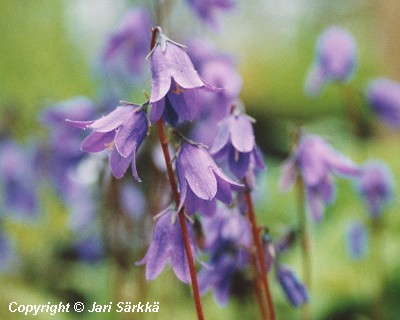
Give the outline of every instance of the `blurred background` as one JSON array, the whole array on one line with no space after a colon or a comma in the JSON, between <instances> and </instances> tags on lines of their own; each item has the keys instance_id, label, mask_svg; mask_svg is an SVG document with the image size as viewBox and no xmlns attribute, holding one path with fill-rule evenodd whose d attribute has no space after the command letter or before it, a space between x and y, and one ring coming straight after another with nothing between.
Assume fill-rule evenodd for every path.
<instances>
[{"instance_id":1,"label":"blurred background","mask_svg":"<svg viewBox=\"0 0 400 320\"><path fill-rule=\"evenodd\" d=\"M154 10L154 1L92 0L16 1L2 0L0 6L0 133L3 148L1 166L23 176L24 186L11 195L25 208L6 208L7 192L14 187L3 182L0 211L0 237L7 238L7 245L0 243L0 256L5 261L0 268L0 319L31 319L21 314L7 312L11 300L23 304L41 304L78 301L105 304L111 301L160 301L159 314L118 315L122 319L193 319L195 315L189 288L178 281L169 268L154 281L146 283L143 267L133 265L143 257L150 235L143 235L143 226L151 226L151 215L145 216L155 203L136 204L129 218L110 219L103 211L67 205L62 196L63 187L55 186L45 169L54 170L54 163L48 151L44 157L35 150L51 150L54 143L58 148L79 148L81 140L77 139L73 145L62 136L54 134L64 123L44 124L48 108L75 97L84 105L92 103L100 110L105 105L117 105L119 100L141 102L145 99L141 90L150 91L150 81L147 74L138 85L125 80L122 75L108 75L102 64L102 53L110 36L129 8L141 6ZM221 26L217 31L204 25L194 17L186 2L174 1L165 29L178 41L184 43L195 37L207 38L219 50L234 57L243 80L242 98L248 113L257 120L255 127L257 139L269 168L260 178L256 196L258 220L276 235L289 226L297 224L295 191L283 195L278 188L281 163L289 156L291 145L291 131L300 124L309 132L323 136L336 148L359 164L371 158L385 161L392 170L396 184L400 179L400 155L399 131L386 128L369 109L364 93L367 82L380 76L400 81L400 2L395 0L286 0L236 1L235 10L219 14ZM400 313L400 274L398 192L383 213L378 245L371 237L368 252L360 259L351 258L347 253L345 236L346 226L354 219L370 223L363 204L349 180L339 180L336 202L326 210L324 221L310 225L313 273L311 308L313 319L378 319L374 315L377 308L386 309L387 319L396 319ZM321 31L333 25L339 25L349 30L356 40L358 49L358 66L351 83L362 115L362 132L355 135L345 109L346 101L340 86L334 83L327 84L317 98L311 100L303 92L305 77L314 58L316 40ZM206 319L253 319L259 316L253 299L242 286L224 309L218 306L210 292L203 299ZM297 319L301 313L287 302L276 281L270 280L279 319ZM116 319L117 315L104 314L56 314L53 319ZM103 227L107 236L123 233L124 250L113 249L113 243L105 244L100 231ZM81 164L87 193L93 183L88 170L104 160L96 158ZM283 258L301 274L300 253L297 247ZM141 186L135 183L133 193L148 192L152 187L145 174ZM35 213L24 214L26 207L35 208ZM83 211L94 212L98 217L84 216ZM40 314L34 319L49 319L49 314ZM76 205L82 199L75 193L72 198ZM98 194L90 194L99 203L103 200ZM27 167L32 167L33 172L26 173ZM35 200L29 201L33 191Z\"/></svg>"}]
</instances>

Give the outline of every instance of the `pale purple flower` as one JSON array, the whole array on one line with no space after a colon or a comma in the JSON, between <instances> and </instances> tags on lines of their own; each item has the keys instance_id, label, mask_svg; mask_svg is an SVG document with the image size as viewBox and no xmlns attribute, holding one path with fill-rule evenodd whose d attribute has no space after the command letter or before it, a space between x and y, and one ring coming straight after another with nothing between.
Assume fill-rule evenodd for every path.
<instances>
[{"instance_id":1,"label":"pale purple flower","mask_svg":"<svg viewBox=\"0 0 400 320\"><path fill-rule=\"evenodd\" d=\"M244 270L248 265L250 257L249 255L252 245L252 240L249 222L239 211L237 208L228 209L220 206L214 216L203 219L203 229L208 231L205 233L206 239L205 250L210 256L207 266L198 273L199 286L201 293L205 293L208 289L212 288L217 302L221 305L226 305L231 294L232 288L232 284L236 275Z\"/></svg>"},{"instance_id":2,"label":"pale purple flower","mask_svg":"<svg viewBox=\"0 0 400 320\"><path fill-rule=\"evenodd\" d=\"M357 181L357 187L365 202L368 212L371 217L375 218L380 216L386 203L392 199L394 192L394 181L393 176L388 166L383 162L375 160L371 160L362 165L360 178Z\"/></svg>"},{"instance_id":3,"label":"pale purple flower","mask_svg":"<svg viewBox=\"0 0 400 320\"><path fill-rule=\"evenodd\" d=\"M250 170L251 159L253 158L255 166L259 169L264 169L265 165L262 157L256 145L253 129L253 124L254 120L245 114L237 114L233 113L224 119L219 124L219 129L210 152L216 159L226 159L230 170L239 179L243 179Z\"/></svg>"},{"instance_id":4,"label":"pale purple flower","mask_svg":"<svg viewBox=\"0 0 400 320\"><path fill-rule=\"evenodd\" d=\"M284 164L281 177L281 189L286 192L295 182L299 173L301 174L306 194L308 207L312 217L316 222L320 221L323 215L325 205L333 202L335 195L335 187L333 179L333 175L340 175L346 177L354 177L360 174L360 168L352 161L336 151L323 139L315 135L304 134L301 138L299 143L292 157Z\"/></svg>"},{"instance_id":5,"label":"pale purple flower","mask_svg":"<svg viewBox=\"0 0 400 320\"><path fill-rule=\"evenodd\" d=\"M176 164L176 168L180 189L180 202L178 210L184 205L187 212L191 215L197 211L203 214L208 215L212 215L215 210L215 198L227 204L231 203L232 199L232 188L242 186L229 178L216 164L205 148L201 145L190 143L184 143L181 147L178 153Z\"/></svg>"},{"instance_id":6,"label":"pale purple flower","mask_svg":"<svg viewBox=\"0 0 400 320\"><path fill-rule=\"evenodd\" d=\"M14 266L13 265L16 261L16 254L14 250L11 242L9 238L7 237L2 228L0 228L0 272L8 272L12 270Z\"/></svg>"},{"instance_id":7,"label":"pale purple flower","mask_svg":"<svg viewBox=\"0 0 400 320\"><path fill-rule=\"evenodd\" d=\"M132 183L125 182L121 185L120 190L120 203L124 213L128 214L132 218L139 218L143 216L145 212L146 205L145 198L143 192Z\"/></svg>"},{"instance_id":8,"label":"pale purple flower","mask_svg":"<svg viewBox=\"0 0 400 320\"><path fill-rule=\"evenodd\" d=\"M222 10L229 10L233 8L235 4L234 0L186 0L192 9L200 19L207 23L213 27L217 27L217 21L215 17L215 11Z\"/></svg>"},{"instance_id":9,"label":"pale purple flower","mask_svg":"<svg viewBox=\"0 0 400 320\"><path fill-rule=\"evenodd\" d=\"M277 272L277 277L286 297L293 306L298 307L308 302L309 298L307 289L304 285L298 278L297 276L291 268L285 265L279 265Z\"/></svg>"},{"instance_id":10,"label":"pale purple flower","mask_svg":"<svg viewBox=\"0 0 400 320\"><path fill-rule=\"evenodd\" d=\"M325 83L332 81L347 82L353 74L357 63L357 45L351 33L342 27L334 26L324 31L319 37L317 41L316 52L316 56L308 74L305 85L305 92L310 96L314 96L318 94Z\"/></svg>"},{"instance_id":11,"label":"pale purple flower","mask_svg":"<svg viewBox=\"0 0 400 320\"><path fill-rule=\"evenodd\" d=\"M185 51L185 47L169 39L166 35L162 33L161 28L156 28L156 43L149 55L151 65L152 79L152 87L150 101L152 105L151 114L151 122L156 123L162 115L166 121L173 125L177 124L178 120L189 121L193 121L199 113L197 101L198 91L203 89L213 91L219 91L219 89L208 84L201 78L195 69L189 57Z\"/></svg>"},{"instance_id":12,"label":"pale purple flower","mask_svg":"<svg viewBox=\"0 0 400 320\"><path fill-rule=\"evenodd\" d=\"M12 141L5 141L0 146L0 196L2 199L2 211L11 215L15 214L21 217L32 217L37 213L38 207L38 202L39 190L37 177L35 172L33 155L29 147L20 145Z\"/></svg>"},{"instance_id":13,"label":"pale purple flower","mask_svg":"<svg viewBox=\"0 0 400 320\"><path fill-rule=\"evenodd\" d=\"M182 282L187 283L191 281L188 262L185 251L184 243L180 223L176 214L172 209L166 209L159 217L156 222L153 233L153 237L145 257L136 264L141 265L146 264L146 279L149 281L155 279L162 271L170 258L172 268L175 274ZM187 223L192 251L196 257L197 255L194 243L192 226Z\"/></svg>"},{"instance_id":14,"label":"pale purple flower","mask_svg":"<svg viewBox=\"0 0 400 320\"><path fill-rule=\"evenodd\" d=\"M369 234L367 229L361 222L357 221L352 221L347 225L346 232L346 242L347 252L350 257L357 260L362 259L367 254L369 241Z\"/></svg>"},{"instance_id":15,"label":"pale purple flower","mask_svg":"<svg viewBox=\"0 0 400 320\"><path fill-rule=\"evenodd\" d=\"M368 102L372 109L382 121L391 127L396 128L400 127L400 83L395 81L384 78L379 78L370 82L366 90L366 95Z\"/></svg>"},{"instance_id":16,"label":"pale purple flower","mask_svg":"<svg viewBox=\"0 0 400 320\"><path fill-rule=\"evenodd\" d=\"M118 67L118 63L121 64L120 68L122 68L131 74L138 75L143 71L148 50L150 46L150 41L149 30L151 30L152 23L150 15L148 11L142 8L138 8L130 11L124 16L119 25L109 38L103 55L103 59L106 64L111 67Z\"/></svg>"},{"instance_id":17,"label":"pale purple flower","mask_svg":"<svg viewBox=\"0 0 400 320\"><path fill-rule=\"evenodd\" d=\"M81 147L83 151L95 153L108 149L110 153L109 158L110 169L115 178L122 178L127 170L130 164L134 178L140 182L136 168L136 156L137 150L144 140L147 134L148 128L148 121L145 110L141 106L130 104L123 106L119 106L109 114L97 120L89 121L76 121L66 120L71 124L84 129L89 128L94 131L83 141Z\"/></svg>"}]
</instances>

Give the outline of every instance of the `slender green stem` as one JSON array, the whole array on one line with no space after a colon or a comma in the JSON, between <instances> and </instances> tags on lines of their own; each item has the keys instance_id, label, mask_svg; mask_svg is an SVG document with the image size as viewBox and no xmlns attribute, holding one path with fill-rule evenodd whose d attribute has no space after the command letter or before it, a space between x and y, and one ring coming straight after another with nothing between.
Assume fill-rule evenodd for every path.
<instances>
[{"instance_id":1,"label":"slender green stem","mask_svg":"<svg viewBox=\"0 0 400 320\"><path fill-rule=\"evenodd\" d=\"M203 309L202 311L201 301L198 284L194 262L193 255L191 248L189 237L189 233L187 228L185 215L184 212L184 208L182 208L178 214L183 237L185 250L188 262L191 279L192 286L195 302L196 309L199 320L204 320ZM164 133L163 119L162 118L157 122L159 138L166 163L167 171L171 188L175 202L177 208L179 204L179 194L172 166L171 159L168 148L168 143Z\"/></svg>"},{"instance_id":2,"label":"slender green stem","mask_svg":"<svg viewBox=\"0 0 400 320\"><path fill-rule=\"evenodd\" d=\"M305 207L305 196L303 180L300 174L297 181L297 201L298 223L298 231L300 236L301 250L302 261L303 277L303 281L309 292L311 291L312 279L312 269L311 264L310 245L307 224L307 217ZM305 320L310 319L310 315L309 304L304 304L302 307L302 319Z\"/></svg>"},{"instance_id":3,"label":"slender green stem","mask_svg":"<svg viewBox=\"0 0 400 320\"><path fill-rule=\"evenodd\" d=\"M256 251L260 272L262 279L262 283L264 287L267 303L269 315L269 320L275 320L275 314L274 307L268 281L268 278L266 272L266 268L262 246L260 236L260 229L257 225L256 220L254 207L250 192L248 189L245 192L246 201L248 208L248 217L250 222L252 233L253 241Z\"/></svg>"}]
</instances>

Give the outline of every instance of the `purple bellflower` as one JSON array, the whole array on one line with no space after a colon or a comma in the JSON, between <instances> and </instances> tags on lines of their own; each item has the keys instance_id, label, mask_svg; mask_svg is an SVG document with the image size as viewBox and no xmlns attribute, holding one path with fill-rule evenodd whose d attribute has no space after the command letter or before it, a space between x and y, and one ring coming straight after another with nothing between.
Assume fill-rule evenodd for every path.
<instances>
[{"instance_id":1,"label":"purple bellflower","mask_svg":"<svg viewBox=\"0 0 400 320\"><path fill-rule=\"evenodd\" d=\"M130 164L134 178L138 181L140 181L136 168L136 156L137 150L144 140L147 134L148 128L148 120L144 108L140 106L132 104L123 106L119 106L109 114L97 120L89 121L76 121L66 120L71 124L84 129L89 128L94 131L83 141L81 147L83 151L95 153L100 152L106 149L110 151L109 159L110 169L115 178L122 178L127 170Z\"/></svg>"},{"instance_id":2,"label":"purple bellflower","mask_svg":"<svg viewBox=\"0 0 400 320\"><path fill-rule=\"evenodd\" d=\"M181 147L178 153L176 164L176 168L180 189L180 202L178 212L184 204L188 214L192 214L198 211L205 215L212 215L215 211L215 198L227 204L231 203L232 199L232 187L240 187L242 186L231 179L218 167L212 158L204 147L198 144L190 143L184 143Z\"/></svg>"},{"instance_id":3,"label":"purple bellflower","mask_svg":"<svg viewBox=\"0 0 400 320\"><path fill-rule=\"evenodd\" d=\"M375 218L379 217L383 211L384 205L392 199L394 192L394 180L391 171L385 163L375 160L369 160L362 166L361 174L357 182L357 187L365 202L370 217Z\"/></svg>"},{"instance_id":4,"label":"purple bellflower","mask_svg":"<svg viewBox=\"0 0 400 320\"><path fill-rule=\"evenodd\" d=\"M334 81L345 82L349 80L353 74L357 63L357 48L356 43L352 35L346 30L337 26L333 26L323 32L318 38L316 50L316 56L307 77L305 85L305 92L310 96L316 96L320 91L324 84L330 81Z\"/></svg>"},{"instance_id":5,"label":"purple bellflower","mask_svg":"<svg viewBox=\"0 0 400 320\"><path fill-rule=\"evenodd\" d=\"M277 277L286 297L293 306L298 307L302 305L308 303L309 297L307 289L304 285L298 278L297 276L291 268L285 265L279 265L277 272Z\"/></svg>"},{"instance_id":6,"label":"purple bellflower","mask_svg":"<svg viewBox=\"0 0 400 320\"><path fill-rule=\"evenodd\" d=\"M255 164L258 169L264 169L265 165L262 157L256 145L253 129L253 124L254 120L245 114L231 114L219 123L219 129L213 145L210 152L215 158L225 158L232 173L239 179L244 179L250 168L251 158L253 158Z\"/></svg>"},{"instance_id":7,"label":"purple bellflower","mask_svg":"<svg viewBox=\"0 0 400 320\"><path fill-rule=\"evenodd\" d=\"M391 127L396 128L400 128L400 83L387 79L383 78L379 78L374 80L370 82L366 90L366 94L369 104L373 110L384 123Z\"/></svg>"},{"instance_id":8,"label":"purple bellflower","mask_svg":"<svg viewBox=\"0 0 400 320\"><path fill-rule=\"evenodd\" d=\"M349 223L346 229L346 242L347 252L350 257L356 260L362 259L367 254L368 248L369 236L368 231L362 223L358 221L354 221Z\"/></svg>"},{"instance_id":9,"label":"purple bellflower","mask_svg":"<svg viewBox=\"0 0 400 320\"><path fill-rule=\"evenodd\" d=\"M215 12L217 9L226 10L232 9L234 6L234 0L186 0L190 6L200 19L207 23L213 27L217 27L217 21L215 17Z\"/></svg>"},{"instance_id":10,"label":"purple bellflower","mask_svg":"<svg viewBox=\"0 0 400 320\"><path fill-rule=\"evenodd\" d=\"M187 283L191 281L188 262L185 252L184 242L180 225L177 215L172 209L169 208L160 214L156 222L153 233L153 237L145 257L141 261L137 262L137 265L141 265L146 264L146 279L149 281L155 279L163 270L169 258L171 259L171 265L176 275L182 282ZM191 225L187 223L192 250L197 258L196 249L194 243L193 230Z\"/></svg>"},{"instance_id":11,"label":"purple bellflower","mask_svg":"<svg viewBox=\"0 0 400 320\"><path fill-rule=\"evenodd\" d=\"M13 249L12 244L9 238L5 234L3 229L0 229L0 272L7 272L12 271L17 258L16 255L15 251Z\"/></svg>"},{"instance_id":12,"label":"purple bellflower","mask_svg":"<svg viewBox=\"0 0 400 320\"><path fill-rule=\"evenodd\" d=\"M208 289L213 288L215 299L222 306L227 304L232 290L232 283L235 276L246 268L249 262L249 253L252 246L252 240L250 226L247 219L235 208L230 209L219 207L216 213L213 217L203 218L203 229L207 230L206 239L205 251L211 255L206 267L199 272L198 276L200 291L204 294Z\"/></svg>"},{"instance_id":13,"label":"purple bellflower","mask_svg":"<svg viewBox=\"0 0 400 320\"><path fill-rule=\"evenodd\" d=\"M26 147L19 145L12 141L8 141L0 144L0 196L3 200L2 209L3 212L15 213L21 217L32 217L37 213L38 205L38 194L37 177L33 165L33 157L29 150Z\"/></svg>"},{"instance_id":14,"label":"purple bellflower","mask_svg":"<svg viewBox=\"0 0 400 320\"><path fill-rule=\"evenodd\" d=\"M304 134L301 138L297 148L291 158L284 164L281 179L281 189L286 192L295 182L299 173L301 174L306 193L308 207L312 217L315 222L320 221L323 215L324 205L333 203L335 195L335 187L333 179L333 174L337 174L346 177L357 177L360 173L360 168L352 161L336 151L323 139L315 135Z\"/></svg>"},{"instance_id":15,"label":"purple bellflower","mask_svg":"<svg viewBox=\"0 0 400 320\"><path fill-rule=\"evenodd\" d=\"M150 14L143 8L132 10L125 15L120 24L110 37L106 45L104 52L103 59L106 64L112 66L117 62L121 62L123 68L128 70L131 74L138 75L142 72L145 64L145 58L147 55L150 44L150 37L147 35L152 26Z\"/></svg>"},{"instance_id":16,"label":"purple bellflower","mask_svg":"<svg viewBox=\"0 0 400 320\"><path fill-rule=\"evenodd\" d=\"M178 120L189 121L193 121L199 113L197 101L198 90L202 90L219 91L219 89L206 83L199 75L195 69L189 57L185 51L185 47L171 40L157 26L156 33L156 42L148 57L150 59L152 76L152 87L150 99L152 106L150 119L152 124L157 122L163 114L166 121L173 125L177 124Z\"/></svg>"}]
</instances>

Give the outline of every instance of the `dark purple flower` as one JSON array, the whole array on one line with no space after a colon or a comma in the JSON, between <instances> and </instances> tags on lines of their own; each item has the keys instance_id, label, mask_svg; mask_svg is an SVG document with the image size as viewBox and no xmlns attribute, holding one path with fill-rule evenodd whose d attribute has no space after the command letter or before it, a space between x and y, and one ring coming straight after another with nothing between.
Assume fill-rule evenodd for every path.
<instances>
[{"instance_id":1,"label":"dark purple flower","mask_svg":"<svg viewBox=\"0 0 400 320\"><path fill-rule=\"evenodd\" d=\"M384 206L392 197L394 193L394 180L391 172L387 165L383 162L374 160L370 160L363 165L361 169L361 174L357 182L358 189L364 200L369 214L370 216L375 218L380 216Z\"/></svg>"},{"instance_id":2,"label":"dark purple flower","mask_svg":"<svg viewBox=\"0 0 400 320\"><path fill-rule=\"evenodd\" d=\"M277 272L277 276L280 284L286 296L289 301L293 306L298 307L302 305L307 303L309 299L307 289L290 267L283 265L279 265Z\"/></svg>"},{"instance_id":3,"label":"dark purple flower","mask_svg":"<svg viewBox=\"0 0 400 320\"><path fill-rule=\"evenodd\" d=\"M137 150L147 135L148 127L148 122L145 110L141 107L133 104L123 106L120 106L106 116L94 121L76 121L66 120L71 124L84 129L87 128L93 129L93 131L83 142L81 147L83 151L95 153L100 152L106 149L110 151L109 161L112 174L117 178L122 178L131 163L133 177L140 182L136 168L136 154Z\"/></svg>"},{"instance_id":4,"label":"dark purple flower","mask_svg":"<svg viewBox=\"0 0 400 320\"><path fill-rule=\"evenodd\" d=\"M247 267L249 260L249 255L252 245L252 240L250 226L246 218L235 208L230 209L223 207L219 207L215 215L211 217L203 219L203 229L208 231L205 233L206 239L205 250L210 256L207 266L200 271L198 276L200 290L203 294L210 288L212 288L217 302L221 305L225 305L228 301L231 294L233 281L236 275L241 272Z\"/></svg>"},{"instance_id":5,"label":"dark purple flower","mask_svg":"<svg viewBox=\"0 0 400 320\"><path fill-rule=\"evenodd\" d=\"M254 159L254 163L258 169L264 169L265 165L261 155L255 143L255 139L253 129L253 124L254 120L245 114L232 114L219 122L219 129L210 152L215 158L226 158L229 167L232 173L239 179L243 179L249 171L252 157Z\"/></svg>"},{"instance_id":6,"label":"dark purple flower","mask_svg":"<svg viewBox=\"0 0 400 320\"><path fill-rule=\"evenodd\" d=\"M357 61L357 47L354 39L350 32L338 26L334 26L324 31L319 37L317 41L316 56L306 80L305 87L306 93L310 96L314 96L318 94L325 83L329 81L336 81L345 82L350 79L355 69Z\"/></svg>"},{"instance_id":7,"label":"dark purple flower","mask_svg":"<svg viewBox=\"0 0 400 320\"><path fill-rule=\"evenodd\" d=\"M152 79L152 87L150 101L152 105L151 114L151 122L154 123L158 121L162 115L170 124L175 125L179 120L190 121L194 120L199 113L197 101L198 90L203 89L213 91L218 91L218 89L206 83L199 75L195 69L189 57L185 51L185 47L169 39L166 35L162 33L161 28L157 27L156 43L149 55L151 65Z\"/></svg>"},{"instance_id":8,"label":"dark purple flower","mask_svg":"<svg viewBox=\"0 0 400 320\"><path fill-rule=\"evenodd\" d=\"M122 67L130 73L136 75L140 74L144 68L145 60L150 44L149 30L151 29L152 24L150 15L147 10L140 8L129 11L126 15L125 15L117 28L111 35L106 45L104 52L103 59L106 64L110 66L115 66L117 61L122 63Z\"/></svg>"},{"instance_id":9,"label":"dark purple flower","mask_svg":"<svg viewBox=\"0 0 400 320\"><path fill-rule=\"evenodd\" d=\"M368 248L369 236L368 231L362 223L358 221L354 221L349 223L346 229L346 242L347 252L350 257L357 260L363 258L367 254Z\"/></svg>"},{"instance_id":10,"label":"dark purple flower","mask_svg":"<svg viewBox=\"0 0 400 320\"><path fill-rule=\"evenodd\" d=\"M198 16L202 20L209 24L213 27L217 27L217 22L215 16L215 11L220 10L228 10L233 8L235 4L233 0L187 0L188 3L193 10Z\"/></svg>"},{"instance_id":11,"label":"dark purple flower","mask_svg":"<svg viewBox=\"0 0 400 320\"><path fill-rule=\"evenodd\" d=\"M400 127L400 83L387 79L383 78L379 78L374 80L370 82L366 90L366 96L370 106L382 121L391 127L397 128Z\"/></svg>"},{"instance_id":12,"label":"dark purple flower","mask_svg":"<svg viewBox=\"0 0 400 320\"><path fill-rule=\"evenodd\" d=\"M322 218L325 204L329 204L333 202L335 195L335 187L333 179L333 174L338 174L347 177L354 177L360 174L360 168L352 161L336 151L323 139L317 136L307 134L302 136L297 148L291 158L284 164L281 179L281 189L286 192L295 182L299 173L301 174L306 193L308 206L313 219L317 222Z\"/></svg>"},{"instance_id":13,"label":"dark purple flower","mask_svg":"<svg viewBox=\"0 0 400 320\"><path fill-rule=\"evenodd\" d=\"M91 235L79 240L75 246L76 253L79 260L87 262L96 262L100 260L104 255L104 250L101 238L97 235Z\"/></svg>"},{"instance_id":14,"label":"dark purple flower","mask_svg":"<svg viewBox=\"0 0 400 320\"><path fill-rule=\"evenodd\" d=\"M215 198L227 204L232 202L231 187L242 187L237 183L224 174L220 168L216 164L205 148L197 144L186 143L181 146L176 161L176 167L180 188L180 204L178 210L184 205L188 213L192 214L198 211L206 215L212 215L215 210Z\"/></svg>"},{"instance_id":15,"label":"dark purple flower","mask_svg":"<svg viewBox=\"0 0 400 320\"><path fill-rule=\"evenodd\" d=\"M38 207L38 190L39 190L37 178L35 172L33 155L29 147L19 145L12 141L8 141L0 144L0 189L3 205L2 211L19 215L22 217L31 217L36 214Z\"/></svg>"},{"instance_id":16,"label":"dark purple flower","mask_svg":"<svg viewBox=\"0 0 400 320\"><path fill-rule=\"evenodd\" d=\"M146 278L148 281L156 278L163 270L169 258L171 258L171 265L177 277L184 283L190 283L191 279L182 234L181 227L175 212L171 209L166 209L159 217L156 222L153 233L153 237L145 257L136 265L141 265L146 264ZM192 250L196 254L196 249L194 245L193 232L191 225L187 223Z\"/></svg>"}]
</instances>

